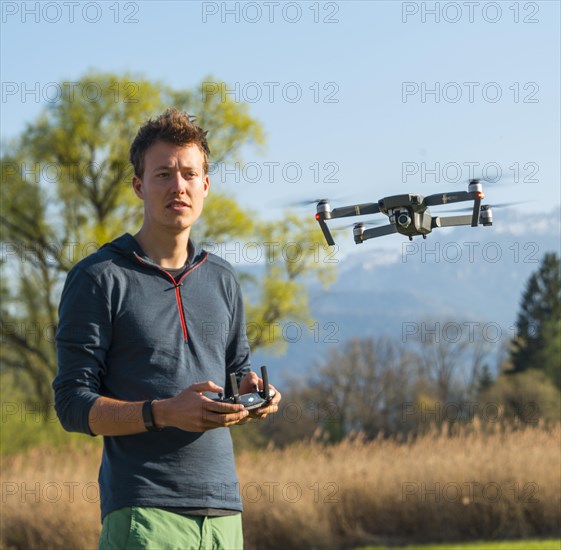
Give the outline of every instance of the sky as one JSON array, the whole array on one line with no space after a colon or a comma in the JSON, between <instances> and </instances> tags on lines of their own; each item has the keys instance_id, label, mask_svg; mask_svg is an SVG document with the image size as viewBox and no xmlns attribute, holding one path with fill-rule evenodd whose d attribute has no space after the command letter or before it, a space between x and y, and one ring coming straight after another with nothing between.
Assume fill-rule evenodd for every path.
<instances>
[{"instance_id":1,"label":"sky","mask_svg":"<svg viewBox=\"0 0 561 550\"><path fill-rule=\"evenodd\" d=\"M249 104L249 113L262 123L268 139L262 152L245 147L243 165L215 168L211 183L266 218L279 218L292 201L321 198L342 199L336 205L374 201L393 194L465 190L469 176L486 176L496 182L486 185L488 203L522 202L514 207L537 217L560 205L560 2L502 2L404 2L392 1L208 2L188 1L2 2L1 74L2 86L1 139L17 136L56 95L56 83L77 81L90 70L135 74L179 88L200 89L202 82L226 81L230 98ZM314 216L314 204L300 211Z\"/></svg>"}]
</instances>

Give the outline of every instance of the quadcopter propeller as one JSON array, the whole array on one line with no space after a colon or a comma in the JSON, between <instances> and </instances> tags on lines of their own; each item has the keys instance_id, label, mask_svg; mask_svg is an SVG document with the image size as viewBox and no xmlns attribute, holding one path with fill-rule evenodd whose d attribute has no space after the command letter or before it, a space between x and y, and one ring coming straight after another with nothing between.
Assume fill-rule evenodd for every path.
<instances>
[{"instance_id":1,"label":"quadcopter propeller","mask_svg":"<svg viewBox=\"0 0 561 550\"><path fill-rule=\"evenodd\" d=\"M283 203L283 206L290 207L303 207L318 203L322 201L325 201L330 202L330 200L326 198L322 199L308 199L296 201L291 201Z\"/></svg>"},{"instance_id":2,"label":"quadcopter propeller","mask_svg":"<svg viewBox=\"0 0 561 550\"><path fill-rule=\"evenodd\" d=\"M502 173L495 178L485 177L475 177L469 180L466 180L464 183L468 184L474 181L478 181L486 186L497 187L509 187L525 183L520 179L520 176L516 176L511 173Z\"/></svg>"},{"instance_id":3,"label":"quadcopter propeller","mask_svg":"<svg viewBox=\"0 0 561 550\"><path fill-rule=\"evenodd\" d=\"M387 223L387 218L386 220L374 221L357 222L337 227L331 229L331 231L342 231L350 228L354 228L355 226L360 225L367 227L373 227L382 225L386 223Z\"/></svg>"},{"instance_id":4,"label":"quadcopter propeller","mask_svg":"<svg viewBox=\"0 0 561 550\"><path fill-rule=\"evenodd\" d=\"M531 201L515 201L517 202L497 203L489 205L492 208L503 208L515 205L526 204L529 202L533 202Z\"/></svg>"},{"instance_id":5,"label":"quadcopter propeller","mask_svg":"<svg viewBox=\"0 0 561 550\"><path fill-rule=\"evenodd\" d=\"M451 186L456 186L463 187L467 186L471 183L481 183L485 187L489 186L494 187L507 187L523 183L519 176L517 182L514 174L510 173L506 173L504 169L501 175L494 178L490 177L475 177L468 179L464 179L451 181L446 178L442 178L437 182L430 182L431 187L438 189L444 186L450 187Z\"/></svg>"},{"instance_id":6,"label":"quadcopter propeller","mask_svg":"<svg viewBox=\"0 0 561 550\"><path fill-rule=\"evenodd\" d=\"M504 208L515 205L524 204L529 201L516 201L518 202L498 203L486 205L494 209L495 208ZM470 206L466 207L451 209L446 209L442 211L442 213L455 212L466 212L473 211L473 206L469 207Z\"/></svg>"},{"instance_id":7,"label":"quadcopter propeller","mask_svg":"<svg viewBox=\"0 0 561 550\"><path fill-rule=\"evenodd\" d=\"M329 203L335 203L347 201L347 197L341 196L335 196L337 197L327 198L327 197L312 199L306 199L291 201L282 202L278 203L280 206L289 208L290 207L306 207L310 205L325 201Z\"/></svg>"}]
</instances>

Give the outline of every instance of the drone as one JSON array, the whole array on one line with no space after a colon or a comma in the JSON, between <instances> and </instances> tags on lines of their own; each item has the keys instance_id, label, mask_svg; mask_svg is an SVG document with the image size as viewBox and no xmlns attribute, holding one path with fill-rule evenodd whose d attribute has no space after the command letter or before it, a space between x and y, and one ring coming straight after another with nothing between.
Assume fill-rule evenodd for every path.
<instances>
[{"instance_id":1,"label":"drone","mask_svg":"<svg viewBox=\"0 0 561 550\"><path fill-rule=\"evenodd\" d=\"M383 198L376 203L365 203L331 209L328 199L319 199L317 203L317 211L315 218L318 222L328 245L333 246L335 243L325 220L382 213L388 216L390 223L381 227L367 228L365 223L354 223L353 228L354 243L359 244L369 239L396 233L403 234L413 241L413 237L421 235L424 239L434 228L468 225L475 227L479 225L492 226L492 211L491 206L481 204L484 194L481 180L473 179L469 181L468 191L435 194L424 197L418 194L406 194L391 196ZM441 216L432 216L429 210L431 206L445 205L464 201L473 201L473 208L472 213L467 215Z\"/></svg>"}]
</instances>

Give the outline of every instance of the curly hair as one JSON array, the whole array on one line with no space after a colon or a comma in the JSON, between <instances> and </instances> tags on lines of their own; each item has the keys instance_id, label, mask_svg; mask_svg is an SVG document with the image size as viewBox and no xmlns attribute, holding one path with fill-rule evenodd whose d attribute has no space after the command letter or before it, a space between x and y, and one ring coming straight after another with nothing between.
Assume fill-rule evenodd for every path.
<instances>
[{"instance_id":1,"label":"curly hair","mask_svg":"<svg viewBox=\"0 0 561 550\"><path fill-rule=\"evenodd\" d=\"M144 171L144 161L146 152L157 140L180 146L194 144L198 146L204 158L203 165L204 173L208 173L210 150L206 138L207 132L193 123L196 118L188 114L179 112L176 108L169 108L155 119L149 119L139 130L131 145L129 157L137 177L142 178Z\"/></svg>"}]
</instances>

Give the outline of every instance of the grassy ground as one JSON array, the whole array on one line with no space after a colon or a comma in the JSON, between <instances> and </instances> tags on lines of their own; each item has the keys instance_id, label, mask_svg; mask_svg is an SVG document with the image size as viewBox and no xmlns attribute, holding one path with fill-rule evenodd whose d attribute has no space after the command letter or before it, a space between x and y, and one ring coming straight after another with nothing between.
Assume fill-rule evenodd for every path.
<instances>
[{"instance_id":1,"label":"grassy ground","mask_svg":"<svg viewBox=\"0 0 561 550\"><path fill-rule=\"evenodd\" d=\"M512 541L488 542L482 542L454 544L424 545L417 545L401 547L372 546L359 548L355 550L561 550L561 539L552 539L548 540L534 540Z\"/></svg>"},{"instance_id":2,"label":"grassy ground","mask_svg":"<svg viewBox=\"0 0 561 550\"><path fill-rule=\"evenodd\" d=\"M391 440L362 441L359 437L327 448L316 442L300 443L284 449L271 449L240 453L237 457L240 490L244 503L244 531L247 549L328 548L397 547L430 542L432 546L409 546L415 548L490 549L559 550L559 539L549 543L545 539L560 538L561 480L561 425L550 429L497 429L496 433L483 433L474 429L451 438L434 432L416 440L403 443ZM83 435L84 444L58 449L44 447L2 456L2 527L0 547L12 549L47 548L96 548L100 528L97 477L101 448ZM523 541L470 546L461 541L516 540Z\"/></svg>"}]
</instances>

